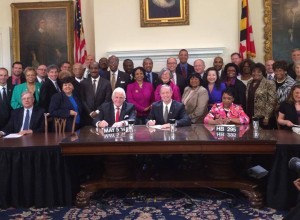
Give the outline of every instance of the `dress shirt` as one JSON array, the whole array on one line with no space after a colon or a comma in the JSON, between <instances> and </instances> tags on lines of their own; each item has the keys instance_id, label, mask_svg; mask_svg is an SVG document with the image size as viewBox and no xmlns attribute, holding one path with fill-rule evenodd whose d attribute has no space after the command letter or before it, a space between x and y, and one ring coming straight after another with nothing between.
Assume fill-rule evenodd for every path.
<instances>
[{"instance_id":1,"label":"dress shirt","mask_svg":"<svg viewBox=\"0 0 300 220\"><path fill-rule=\"evenodd\" d=\"M75 80L80 83L80 82L84 80L83 76L81 79L76 77L75 76Z\"/></svg>"},{"instance_id":2,"label":"dress shirt","mask_svg":"<svg viewBox=\"0 0 300 220\"><path fill-rule=\"evenodd\" d=\"M44 79L43 79L38 76L37 75L37 79L39 83L44 83Z\"/></svg>"},{"instance_id":3,"label":"dress shirt","mask_svg":"<svg viewBox=\"0 0 300 220\"><path fill-rule=\"evenodd\" d=\"M95 83L96 86L95 91L97 91L98 84L100 77L99 75L97 78L91 78L92 82L92 86L94 84L94 80L96 80Z\"/></svg>"},{"instance_id":4,"label":"dress shirt","mask_svg":"<svg viewBox=\"0 0 300 220\"><path fill-rule=\"evenodd\" d=\"M163 101L163 113L165 110L166 105L168 108L168 113L170 113L170 109L172 102L172 100L169 104L165 104Z\"/></svg>"},{"instance_id":5,"label":"dress shirt","mask_svg":"<svg viewBox=\"0 0 300 220\"><path fill-rule=\"evenodd\" d=\"M173 79L173 83L177 85L177 79L176 72L173 72L172 74L173 76L172 81Z\"/></svg>"},{"instance_id":6,"label":"dress shirt","mask_svg":"<svg viewBox=\"0 0 300 220\"><path fill-rule=\"evenodd\" d=\"M273 73L269 74L268 72L267 75L267 79L269 80L273 80L275 76L275 74ZM271 79L269 78L271 75Z\"/></svg>"},{"instance_id":7,"label":"dress shirt","mask_svg":"<svg viewBox=\"0 0 300 220\"><path fill-rule=\"evenodd\" d=\"M88 76L90 72L88 68L85 68L84 75L83 73L83 78L88 78Z\"/></svg>"},{"instance_id":8,"label":"dress shirt","mask_svg":"<svg viewBox=\"0 0 300 220\"><path fill-rule=\"evenodd\" d=\"M55 81L49 78L52 82L59 93L61 91L58 85L57 81ZM57 89L57 87L58 87L58 88ZM59 90L58 91L58 89L59 89Z\"/></svg>"},{"instance_id":9,"label":"dress shirt","mask_svg":"<svg viewBox=\"0 0 300 220\"><path fill-rule=\"evenodd\" d=\"M26 111L29 110L29 126L30 128L30 124L32 113L33 107L27 109L25 108L24 107L23 119L22 126L20 130L21 132L23 129L23 128L25 120L26 115Z\"/></svg>"},{"instance_id":10,"label":"dress shirt","mask_svg":"<svg viewBox=\"0 0 300 220\"><path fill-rule=\"evenodd\" d=\"M3 96L3 88L5 88L6 94L7 96L7 90L8 92L7 87L7 85L3 86L0 86L1 99Z\"/></svg>"}]
</instances>

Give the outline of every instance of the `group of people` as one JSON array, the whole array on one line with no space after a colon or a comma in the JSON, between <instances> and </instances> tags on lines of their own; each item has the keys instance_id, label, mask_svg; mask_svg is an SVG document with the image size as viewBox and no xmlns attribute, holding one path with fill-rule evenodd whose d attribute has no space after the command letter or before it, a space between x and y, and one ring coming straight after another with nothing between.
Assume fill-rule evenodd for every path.
<instances>
[{"instance_id":1,"label":"group of people","mask_svg":"<svg viewBox=\"0 0 300 220\"><path fill-rule=\"evenodd\" d=\"M135 119L135 123L139 125L152 125L159 124L166 128L170 126L169 119L176 119L176 126L187 126L193 123L222 124L248 124L253 117L259 117L262 128L273 129L278 126L289 127L300 124L300 82L300 49L292 51L293 64L289 65L284 61L267 60L265 64L257 63L250 59L242 60L239 53L232 53L230 62L224 66L223 58L219 56L214 58L213 66L205 69L205 62L201 59L196 59L192 66L188 62L189 55L187 49L181 49L178 54L179 64L175 57L168 58L165 67L158 73L152 72L154 62L148 57L143 60L143 65L135 68L132 60L128 59L123 61L124 72L119 70L119 58L113 55L108 58L101 58L97 63L92 55L87 55L85 64L75 63L72 67L69 62L62 63L60 68L54 64L49 66L39 65L37 69L27 66L23 72L22 62L13 63L11 77L6 68L0 68L0 125L1 135L14 132L30 133L42 131L44 126L43 113L50 113L51 117L67 118L67 130L71 130L73 118L76 115L76 128L91 125L99 127L114 126L126 126L128 119Z\"/></svg>"}]
</instances>

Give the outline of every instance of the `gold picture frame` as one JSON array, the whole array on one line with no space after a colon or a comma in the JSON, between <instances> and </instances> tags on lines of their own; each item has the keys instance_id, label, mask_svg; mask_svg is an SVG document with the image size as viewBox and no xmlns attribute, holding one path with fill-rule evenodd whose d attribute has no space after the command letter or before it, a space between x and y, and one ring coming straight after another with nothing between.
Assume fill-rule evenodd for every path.
<instances>
[{"instance_id":1,"label":"gold picture frame","mask_svg":"<svg viewBox=\"0 0 300 220\"><path fill-rule=\"evenodd\" d=\"M189 25L189 0L175 0L171 1L159 0L140 0L140 21L141 27L149 27L170 26L185 25Z\"/></svg>"},{"instance_id":2,"label":"gold picture frame","mask_svg":"<svg viewBox=\"0 0 300 220\"><path fill-rule=\"evenodd\" d=\"M59 64L64 61L68 61L73 63L74 59L73 51L74 45L74 5L73 1L63 1L59 2L43 2L21 3L11 3L12 17L12 36L13 58L14 61L21 61L24 65L24 67L28 66L32 66L36 67L41 64L49 65L52 64Z\"/></svg>"},{"instance_id":3,"label":"gold picture frame","mask_svg":"<svg viewBox=\"0 0 300 220\"><path fill-rule=\"evenodd\" d=\"M285 60L289 62L291 61L291 51L295 48L300 48L300 20L298 15L300 11L300 6L298 6L297 0L292 1L280 0L264 0L264 21L265 25L264 30L264 36L265 40L264 45L265 56L265 60L273 59L276 60Z\"/></svg>"}]
</instances>

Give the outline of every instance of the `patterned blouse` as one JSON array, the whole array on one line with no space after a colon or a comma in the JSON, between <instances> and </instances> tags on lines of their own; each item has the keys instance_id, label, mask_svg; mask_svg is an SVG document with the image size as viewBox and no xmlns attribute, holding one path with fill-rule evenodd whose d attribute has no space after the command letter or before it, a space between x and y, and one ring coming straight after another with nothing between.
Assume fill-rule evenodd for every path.
<instances>
[{"instance_id":1,"label":"patterned blouse","mask_svg":"<svg viewBox=\"0 0 300 220\"><path fill-rule=\"evenodd\" d=\"M237 105L232 103L229 109L229 111L226 111L224 108L223 103L216 103L218 104L214 104L209 112L204 119L204 123L207 124L209 120L221 118L221 119L230 118L228 119L238 118L241 124L249 124L249 118L246 114L241 106Z\"/></svg>"}]
</instances>

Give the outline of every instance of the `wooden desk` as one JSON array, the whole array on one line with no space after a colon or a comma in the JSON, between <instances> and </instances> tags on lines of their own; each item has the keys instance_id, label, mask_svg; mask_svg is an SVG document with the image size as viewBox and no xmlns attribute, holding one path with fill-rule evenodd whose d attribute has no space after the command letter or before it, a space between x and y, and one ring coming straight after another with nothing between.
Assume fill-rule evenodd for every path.
<instances>
[{"instance_id":1,"label":"wooden desk","mask_svg":"<svg viewBox=\"0 0 300 220\"><path fill-rule=\"evenodd\" d=\"M194 125L190 127L177 128L176 132L172 134L168 131L150 129L145 126L135 126L135 133L125 133L103 134L102 131L91 127L86 127L80 130L78 137L72 139L66 138L61 142L62 154L67 156L76 155L110 155L112 159L108 161L119 161L120 169L124 169L125 163L120 162L122 157L119 155L154 154L198 154L229 155L225 157L225 165L231 166L230 159L232 154L273 154L276 147L276 137L274 137L273 131L261 130L258 137L249 127L242 127L239 135L216 135L211 129L212 127L201 125ZM255 183L238 178L226 179L215 179L204 177L203 173L191 173L193 174L182 173L179 175L168 172L163 179L152 181L149 179L140 179L138 180L134 177L130 177L120 180L115 180L111 178L103 178L98 181L81 185L82 190L77 194L77 205L86 205L89 201L91 195L99 189L110 188L134 188L139 187L143 188L162 187L180 187L195 188L202 187L231 188L237 188L247 195L252 205L258 207L262 207L262 196L258 191ZM216 156L213 160L224 162L224 157ZM106 166L107 170L112 166Z\"/></svg>"}]
</instances>

